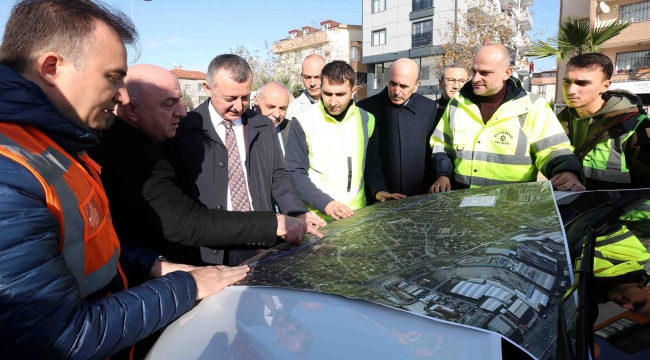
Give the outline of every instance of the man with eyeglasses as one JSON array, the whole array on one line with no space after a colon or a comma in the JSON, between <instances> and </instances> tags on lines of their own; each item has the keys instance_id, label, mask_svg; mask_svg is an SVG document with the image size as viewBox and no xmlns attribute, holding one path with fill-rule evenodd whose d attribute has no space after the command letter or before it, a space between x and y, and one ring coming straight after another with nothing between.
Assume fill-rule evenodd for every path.
<instances>
[{"instance_id":1,"label":"man with eyeglasses","mask_svg":"<svg viewBox=\"0 0 650 360\"><path fill-rule=\"evenodd\" d=\"M468 71L462 66L453 64L443 67L441 73L438 86L441 91L441 98L437 100L437 111L435 119L435 125L436 127L444 112L449 102L458 92L467 81L468 77Z\"/></svg>"},{"instance_id":2,"label":"man with eyeglasses","mask_svg":"<svg viewBox=\"0 0 650 360\"><path fill-rule=\"evenodd\" d=\"M431 154L431 149L428 143L435 126L436 102L416 92L420 84L420 68L416 62L407 58L402 58L394 62L390 67L388 73L388 84L382 92L359 102L358 107L362 108L375 116L379 137L379 153L381 158L384 177L389 192L403 194L407 196L426 194L429 187L434 179L430 160ZM367 200L372 201L374 197L367 195Z\"/></svg>"},{"instance_id":3,"label":"man with eyeglasses","mask_svg":"<svg viewBox=\"0 0 650 360\"><path fill-rule=\"evenodd\" d=\"M326 63L325 59L319 55L313 54L308 56L303 60L301 76L303 83L305 89L301 95L289 104L285 118L290 120L300 113L306 110L311 105L318 102L321 96L321 79L320 75L322 70Z\"/></svg>"},{"instance_id":4,"label":"man with eyeglasses","mask_svg":"<svg viewBox=\"0 0 650 360\"><path fill-rule=\"evenodd\" d=\"M478 51L472 62L472 79L459 90L459 94L451 100L431 138L432 158L436 180L430 188L431 193L484 186L536 181L538 170L551 180L553 187L559 190L583 190L584 174L567 136L552 110L543 98L527 93L516 78L511 77L513 70L510 64L511 57L508 49L501 45L486 45Z\"/></svg>"}]
</instances>

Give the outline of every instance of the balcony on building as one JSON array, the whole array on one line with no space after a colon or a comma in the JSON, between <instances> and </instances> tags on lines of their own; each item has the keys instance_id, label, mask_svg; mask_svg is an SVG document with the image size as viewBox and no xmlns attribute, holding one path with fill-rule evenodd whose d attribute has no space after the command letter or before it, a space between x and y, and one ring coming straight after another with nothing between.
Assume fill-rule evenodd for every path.
<instances>
[{"instance_id":1,"label":"balcony on building","mask_svg":"<svg viewBox=\"0 0 650 360\"><path fill-rule=\"evenodd\" d=\"M502 9L507 9L512 7L516 8L519 5L518 0L499 0Z\"/></svg>"},{"instance_id":2,"label":"balcony on building","mask_svg":"<svg viewBox=\"0 0 650 360\"><path fill-rule=\"evenodd\" d=\"M534 85L539 85L556 84L556 82L557 70L553 70L549 71L546 71L536 72L532 74L531 84Z\"/></svg>"},{"instance_id":3,"label":"balcony on building","mask_svg":"<svg viewBox=\"0 0 650 360\"><path fill-rule=\"evenodd\" d=\"M531 31L533 23L532 14L531 14L529 9L523 9L520 14L519 17L519 25L522 31Z\"/></svg>"},{"instance_id":4,"label":"balcony on building","mask_svg":"<svg viewBox=\"0 0 650 360\"><path fill-rule=\"evenodd\" d=\"M426 9L434 7L433 6L433 0L412 0L412 11L414 12Z\"/></svg>"}]
</instances>

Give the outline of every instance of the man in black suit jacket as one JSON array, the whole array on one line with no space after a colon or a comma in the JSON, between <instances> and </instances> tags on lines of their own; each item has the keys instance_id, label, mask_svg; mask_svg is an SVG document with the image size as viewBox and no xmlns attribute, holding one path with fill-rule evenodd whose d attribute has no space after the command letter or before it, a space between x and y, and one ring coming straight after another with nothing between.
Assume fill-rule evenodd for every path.
<instances>
[{"instance_id":1,"label":"man in black suit jacket","mask_svg":"<svg viewBox=\"0 0 650 360\"><path fill-rule=\"evenodd\" d=\"M388 75L388 86L380 93L357 103L357 106L367 111L375 116L377 130L379 135L379 150L386 184L390 193L399 193L408 196L426 194L433 178L429 140L435 127L436 102L421 95L416 92L419 85L419 67L412 59L404 58L396 61L391 65ZM373 196L367 196L368 201L373 201Z\"/></svg>"},{"instance_id":2,"label":"man in black suit jacket","mask_svg":"<svg viewBox=\"0 0 650 360\"><path fill-rule=\"evenodd\" d=\"M252 84L252 71L244 59L231 53L215 57L210 63L204 88L211 97L181 121L175 137L165 142L164 153L178 174L182 189L194 200L211 209L231 210L244 203L254 211L274 211L273 198L277 204L281 213L301 218L308 222L307 231L321 236L315 226L325 226L324 222L308 211L296 191L283 156L275 127L269 119L248 109ZM254 251L230 251L228 259L224 257L223 262L229 265L237 264L255 255ZM220 263L218 250L201 249L202 259L209 263ZM229 178L229 157L235 169L241 166L243 174L235 175L239 180ZM226 144L229 131L234 138L233 154L229 154ZM252 243L259 248L265 244ZM235 185L234 197L231 183Z\"/></svg>"},{"instance_id":3,"label":"man in black suit jacket","mask_svg":"<svg viewBox=\"0 0 650 360\"><path fill-rule=\"evenodd\" d=\"M99 146L89 151L90 156L102 166L101 178L109 200L114 225L119 237L143 246L156 249L171 261L196 265L202 264L198 246L222 247L227 246L249 246L253 243L266 247L274 246L279 236L291 242L300 240L307 226L304 220L277 215L272 212L227 212L209 209L189 198L180 188L173 168L163 157L155 142L174 136L179 123L179 118L187 115L180 101L181 91L176 77L165 69L151 65L136 65L131 67L125 81L132 102L120 105L115 110L117 115L109 129L103 131L103 140Z\"/></svg>"}]
</instances>

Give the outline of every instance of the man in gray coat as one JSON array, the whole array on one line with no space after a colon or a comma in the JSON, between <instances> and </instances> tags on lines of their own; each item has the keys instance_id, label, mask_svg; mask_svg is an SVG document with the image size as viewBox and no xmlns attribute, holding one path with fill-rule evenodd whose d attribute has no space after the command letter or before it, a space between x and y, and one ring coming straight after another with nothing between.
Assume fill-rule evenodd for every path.
<instances>
[{"instance_id":1,"label":"man in gray coat","mask_svg":"<svg viewBox=\"0 0 650 360\"><path fill-rule=\"evenodd\" d=\"M321 79L320 75L322 70L326 63L325 59L319 55L313 54L308 56L303 60L301 76L305 89L301 95L289 104L286 116L287 119L293 119L298 114L304 111L311 105L319 101L321 97Z\"/></svg>"},{"instance_id":2,"label":"man in gray coat","mask_svg":"<svg viewBox=\"0 0 650 360\"><path fill-rule=\"evenodd\" d=\"M166 156L176 171L181 187L192 199L211 209L234 211L273 211L274 198L282 214L303 218L309 223L308 232L321 236L316 226L324 226L324 222L308 211L295 189L281 150L275 127L269 119L248 109L252 84L252 71L244 59L236 55L226 54L215 57L210 63L204 88L211 97L181 121L175 137L165 144ZM208 263L238 264L258 253L259 243L251 243L249 250L228 251L228 256L218 250L201 248L202 260Z\"/></svg>"}]
</instances>

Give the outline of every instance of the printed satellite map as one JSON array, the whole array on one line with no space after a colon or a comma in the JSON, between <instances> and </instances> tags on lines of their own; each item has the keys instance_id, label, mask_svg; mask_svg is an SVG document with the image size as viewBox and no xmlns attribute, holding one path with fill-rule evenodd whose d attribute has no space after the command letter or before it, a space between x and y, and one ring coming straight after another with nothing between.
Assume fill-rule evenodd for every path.
<instances>
[{"instance_id":1,"label":"printed satellite map","mask_svg":"<svg viewBox=\"0 0 650 360\"><path fill-rule=\"evenodd\" d=\"M320 240L310 236L299 245L283 244L248 261L252 268L249 276L237 285L270 286L318 291L361 299L401 309L436 319L495 332L509 339L536 358L555 357L557 307L560 298L570 284L568 259L562 230L549 182L539 182L456 191L415 197L372 206L359 210L350 218L331 222L323 229L324 237Z\"/></svg>"}]
</instances>

